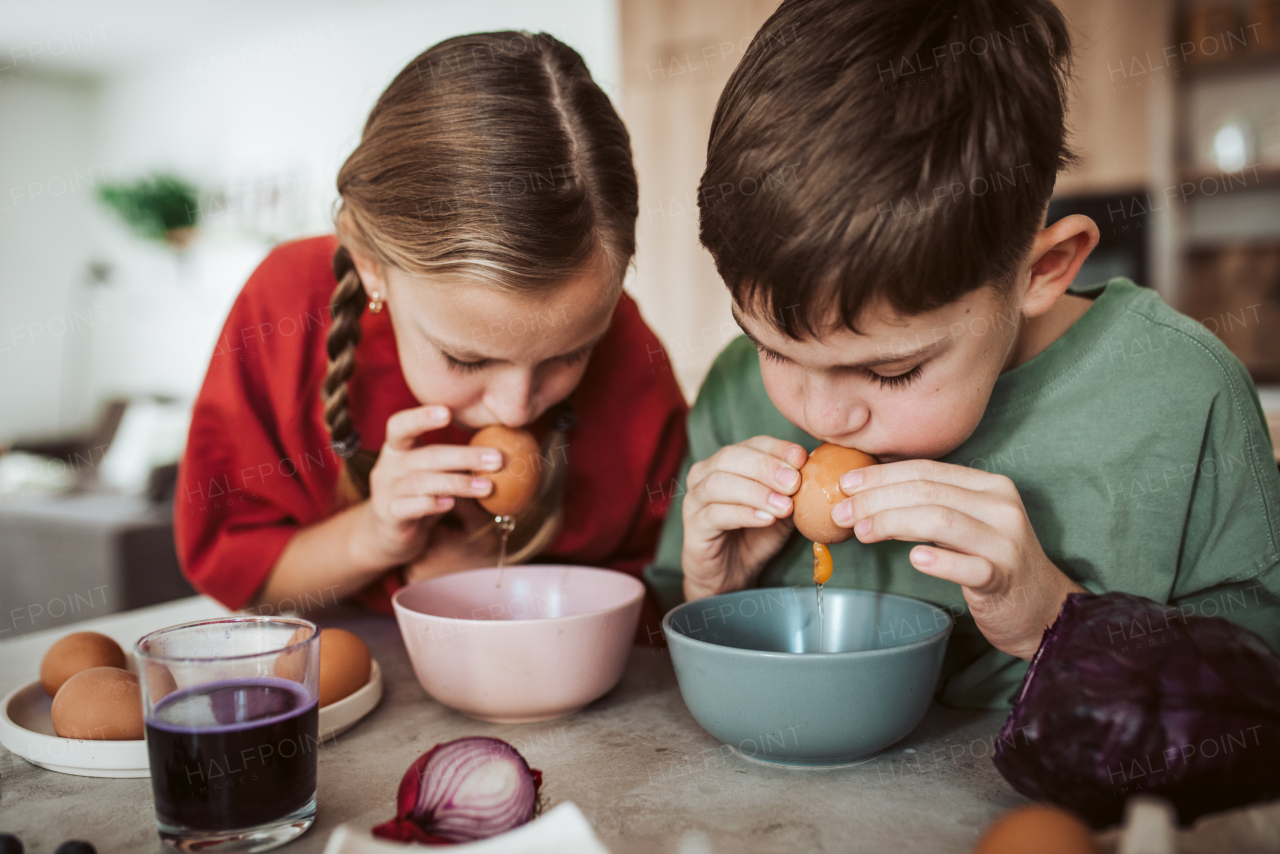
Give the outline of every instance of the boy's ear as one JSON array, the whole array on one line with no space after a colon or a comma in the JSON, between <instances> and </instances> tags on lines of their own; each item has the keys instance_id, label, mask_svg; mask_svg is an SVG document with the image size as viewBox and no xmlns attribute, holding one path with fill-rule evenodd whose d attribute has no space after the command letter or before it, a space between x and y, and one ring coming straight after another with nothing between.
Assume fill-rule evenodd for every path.
<instances>
[{"instance_id":1,"label":"boy's ear","mask_svg":"<svg viewBox=\"0 0 1280 854\"><path fill-rule=\"evenodd\" d=\"M1065 292L1074 279L1084 261L1099 241L1100 233L1096 224L1088 217L1081 215L1070 215L1046 227L1037 234L1028 257L1030 279L1022 302L1022 313L1029 317L1036 317L1048 311Z\"/></svg>"}]
</instances>

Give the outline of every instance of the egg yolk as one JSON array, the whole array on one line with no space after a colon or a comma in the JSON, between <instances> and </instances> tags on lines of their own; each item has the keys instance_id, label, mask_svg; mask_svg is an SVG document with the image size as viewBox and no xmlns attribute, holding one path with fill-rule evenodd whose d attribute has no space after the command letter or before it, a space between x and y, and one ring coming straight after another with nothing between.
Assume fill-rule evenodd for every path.
<instances>
[{"instance_id":1,"label":"egg yolk","mask_svg":"<svg viewBox=\"0 0 1280 854\"><path fill-rule=\"evenodd\" d=\"M813 542L813 549L814 554L813 571L814 584L824 584L830 580L833 570L833 558L827 545L821 543Z\"/></svg>"}]
</instances>

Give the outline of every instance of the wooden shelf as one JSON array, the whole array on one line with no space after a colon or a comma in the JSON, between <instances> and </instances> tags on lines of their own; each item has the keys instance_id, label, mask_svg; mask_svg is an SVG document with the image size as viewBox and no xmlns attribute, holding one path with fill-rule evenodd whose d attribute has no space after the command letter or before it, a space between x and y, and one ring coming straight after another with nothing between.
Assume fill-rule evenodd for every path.
<instances>
[{"instance_id":1,"label":"wooden shelf","mask_svg":"<svg viewBox=\"0 0 1280 854\"><path fill-rule=\"evenodd\" d=\"M1190 182L1198 185L1204 179L1215 178L1224 183L1231 181L1231 190L1252 189L1266 189L1280 186L1280 164L1269 164L1265 166L1259 165L1246 167L1242 174L1247 184L1243 187L1239 186L1241 172L1225 172L1221 170L1186 169L1179 172L1178 177L1179 182Z\"/></svg>"},{"instance_id":2,"label":"wooden shelf","mask_svg":"<svg viewBox=\"0 0 1280 854\"><path fill-rule=\"evenodd\" d=\"M1207 59L1187 62L1185 68L1189 77L1228 76L1238 74L1249 74L1270 71L1280 71L1280 51L1258 51L1243 53L1217 60Z\"/></svg>"}]
</instances>

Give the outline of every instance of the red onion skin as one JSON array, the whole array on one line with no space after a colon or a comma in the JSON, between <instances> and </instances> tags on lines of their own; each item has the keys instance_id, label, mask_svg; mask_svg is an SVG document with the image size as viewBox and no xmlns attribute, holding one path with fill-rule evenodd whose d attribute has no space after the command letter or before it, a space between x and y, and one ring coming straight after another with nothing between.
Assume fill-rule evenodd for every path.
<instances>
[{"instance_id":1,"label":"red onion skin","mask_svg":"<svg viewBox=\"0 0 1280 854\"><path fill-rule=\"evenodd\" d=\"M402 777L397 794L397 814L395 818L372 828L371 832L376 837L403 842L410 842L429 845L447 845L460 844L460 840L450 839L431 832L429 825L425 826L414 818L413 814L424 779L424 771L432 756L441 748L467 739L459 739L454 741L438 744L416 759ZM532 777L536 804L542 781L542 771L531 768L515 748L497 739L488 739L505 745L524 765Z\"/></svg>"}]
</instances>

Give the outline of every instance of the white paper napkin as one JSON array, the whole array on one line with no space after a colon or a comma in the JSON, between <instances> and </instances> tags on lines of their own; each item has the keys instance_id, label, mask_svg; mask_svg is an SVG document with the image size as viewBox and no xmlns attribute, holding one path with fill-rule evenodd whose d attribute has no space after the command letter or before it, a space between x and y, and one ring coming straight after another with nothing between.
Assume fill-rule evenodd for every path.
<instances>
[{"instance_id":1,"label":"white paper napkin","mask_svg":"<svg viewBox=\"0 0 1280 854\"><path fill-rule=\"evenodd\" d=\"M590 824L579 808L573 802L563 802L533 821L505 834L485 840L439 849L466 854L578 854L610 854L598 839ZM430 850L427 846L408 847L404 844L377 839L368 832L343 824L332 832L323 854L403 854L410 850Z\"/></svg>"}]
</instances>

